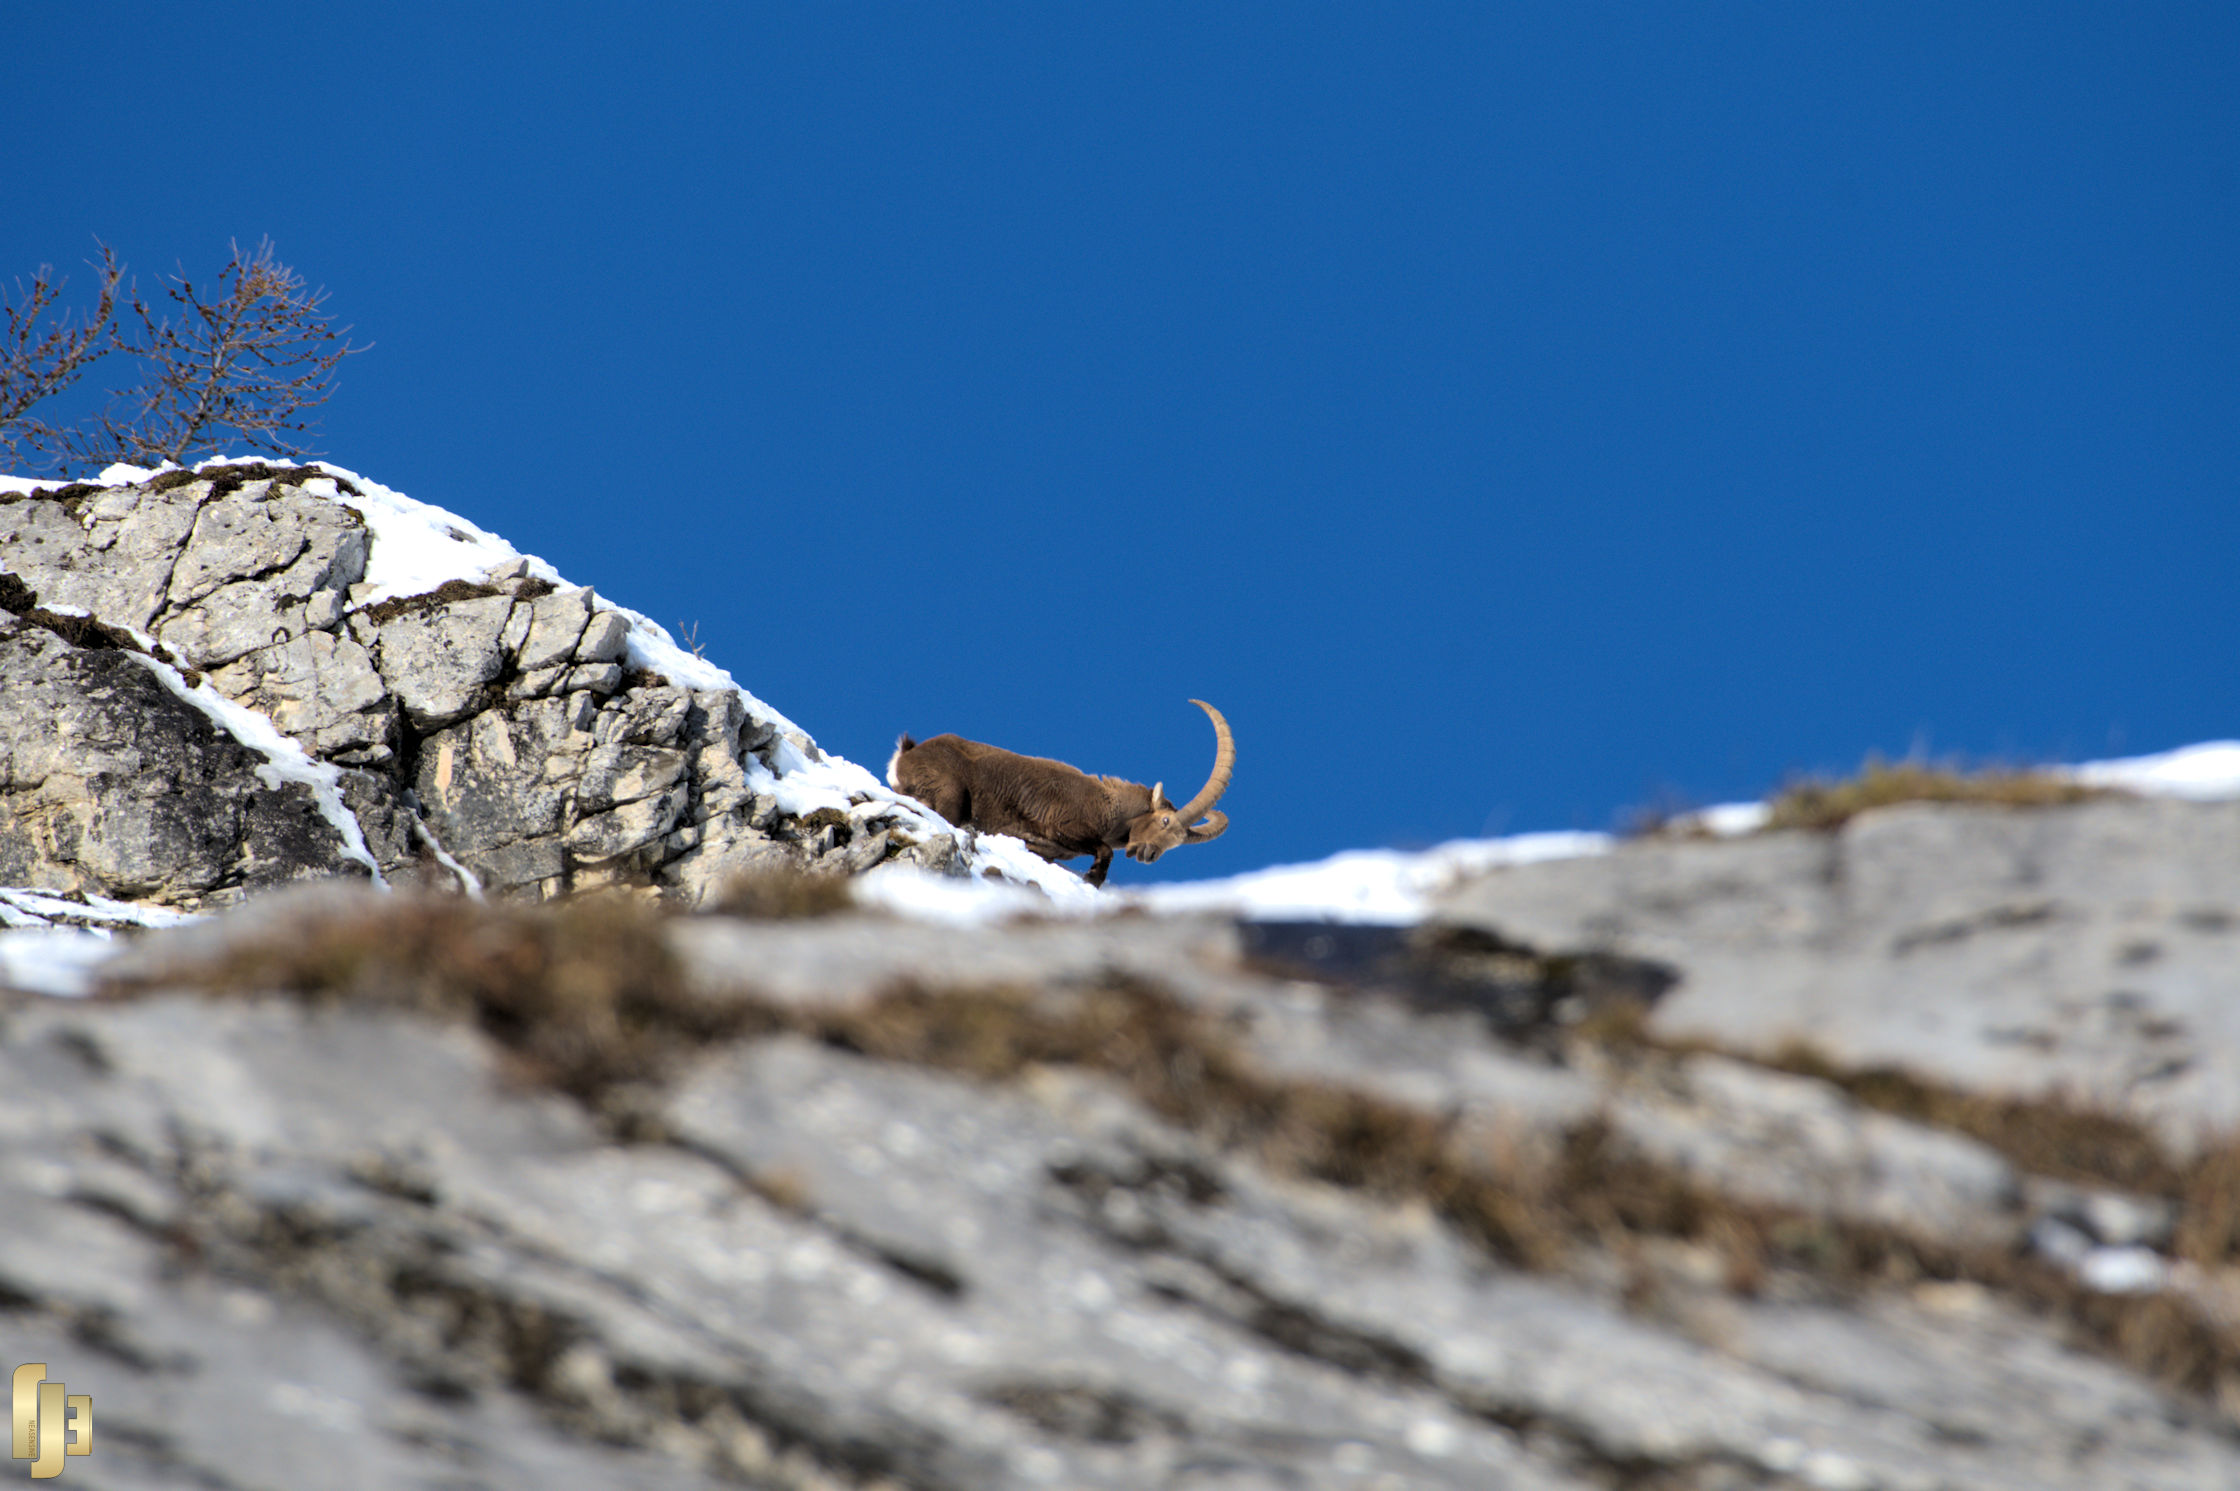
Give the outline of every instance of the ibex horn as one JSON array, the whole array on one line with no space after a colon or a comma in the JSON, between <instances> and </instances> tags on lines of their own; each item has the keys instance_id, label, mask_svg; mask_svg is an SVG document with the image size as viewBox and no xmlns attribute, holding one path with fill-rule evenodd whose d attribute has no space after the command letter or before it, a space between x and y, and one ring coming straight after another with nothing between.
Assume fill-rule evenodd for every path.
<instances>
[{"instance_id":1,"label":"ibex horn","mask_svg":"<svg viewBox=\"0 0 2240 1491\"><path fill-rule=\"evenodd\" d=\"M1220 799L1230 782L1235 760L1235 748L1231 731L1220 711L1204 701L1193 699L1189 702L1204 710L1211 720L1217 739L1216 759L1211 774L1203 788L1186 804L1177 811L1179 821L1186 825L1194 823L1206 814Z\"/></svg>"}]
</instances>

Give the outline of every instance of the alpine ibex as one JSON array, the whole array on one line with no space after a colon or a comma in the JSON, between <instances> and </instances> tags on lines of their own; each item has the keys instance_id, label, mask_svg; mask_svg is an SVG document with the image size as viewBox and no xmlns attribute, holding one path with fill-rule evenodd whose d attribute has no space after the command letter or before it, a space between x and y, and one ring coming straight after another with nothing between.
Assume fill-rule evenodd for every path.
<instances>
[{"instance_id":1,"label":"alpine ibex","mask_svg":"<svg viewBox=\"0 0 2240 1491\"><path fill-rule=\"evenodd\" d=\"M1092 886L1103 885L1116 848L1147 864L1178 844L1208 842L1227 830L1227 815L1211 811L1229 784L1236 754L1230 728L1219 711L1202 700L1190 700L1210 716L1217 740L1216 760L1205 786L1179 808L1163 795L1163 782L1150 787L1111 776L1092 776L1064 762L1016 753L944 733L920 743L902 734L886 775L890 786L921 801L955 826L1019 837L1038 855L1053 862L1091 853L1095 861L1084 879Z\"/></svg>"}]
</instances>

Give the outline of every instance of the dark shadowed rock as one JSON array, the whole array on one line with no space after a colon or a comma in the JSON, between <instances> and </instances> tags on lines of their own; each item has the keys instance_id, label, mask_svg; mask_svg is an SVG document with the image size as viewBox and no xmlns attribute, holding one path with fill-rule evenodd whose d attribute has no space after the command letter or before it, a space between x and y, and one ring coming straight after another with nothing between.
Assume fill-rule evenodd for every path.
<instances>
[{"instance_id":1,"label":"dark shadowed rock","mask_svg":"<svg viewBox=\"0 0 2240 1491\"><path fill-rule=\"evenodd\" d=\"M113 648L79 647L11 612L0 616L0 883L150 900L186 907L227 902L250 890L301 879L363 874L306 785L267 781L258 771L268 763L166 687L143 655Z\"/></svg>"}]
</instances>

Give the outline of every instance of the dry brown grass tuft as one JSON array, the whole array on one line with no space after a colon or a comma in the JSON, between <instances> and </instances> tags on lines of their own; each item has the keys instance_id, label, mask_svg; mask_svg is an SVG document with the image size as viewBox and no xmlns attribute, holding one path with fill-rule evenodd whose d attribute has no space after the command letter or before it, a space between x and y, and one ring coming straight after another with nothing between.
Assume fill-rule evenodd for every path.
<instances>
[{"instance_id":1,"label":"dry brown grass tuft","mask_svg":"<svg viewBox=\"0 0 2240 1491\"><path fill-rule=\"evenodd\" d=\"M1330 1082L1277 1077L1257 1068L1222 1021L1147 983L1119 978L1067 991L903 988L857 1006L818 1008L712 1004L685 993L657 911L634 899L592 897L540 907L486 906L451 898L396 896L304 917L235 944L200 968L168 969L163 983L225 993L276 991L317 1003L363 1002L471 1020L514 1054L531 1076L625 1116L628 1085L662 1078L686 1053L712 1042L790 1029L866 1055L1000 1082L1043 1064L1107 1073L1153 1113L1273 1170L1429 1206L1496 1257L1536 1271L1564 1268L1589 1248L1639 1261L1660 1238L1711 1249L1734 1292L1751 1294L1777 1276L1836 1293L1927 1280L1970 1281L2067 1323L2081 1340L2158 1379L2195 1392L2240 1391L2240 1333L2217 1326L2178 1295L2096 1295L2055 1264L2018 1248L1959 1245L1890 1228L1740 1201L1643 1156L1592 1122L1545 1145L1486 1150L1438 1115ZM1864 1104L1984 1138L2028 1170L2178 1197L2180 1255L2210 1265L2240 1258L2240 1149L2216 1151L2184 1166L2170 1161L2135 1124L2077 1109L1976 1098L1894 1071L1848 1072L1801 1046L1783 1055L1782 1066L1836 1082ZM1653 1059L1656 1047L1633 1020L1612 1016L1606 1036L1630 1058ZM802 1182L781 1174L760 1182L774 1203L802 1205Z\"/></svg>"},{"instance_id":2,"label":"dry brown grass tuft","mask_svg":"<svg viewBox=\"0 0 2240 1491\"><path fill-rule=\"evenodd\" d=\"M1147 1108L1221 1146L1243 1149L1271 1168L1393 1198L1423 1197L1455 1219L1500 1256L1534 1267L1552 1267L1561 1256L1563 1227L1540 1215L1539 1175L1498 1182L1470 1173L1459 1163L1445 1123L1435 1115L1332 1084L1269 1079L1254 1068L1216 1022L1144 982L1117 979L1052 998L1012 989L931 992L909 987L860 1007L809 1015L808 1033L869 1056L963 1073L986 1080L1008 1080L1033 1065L1068 1065L1101 1071L1121 1081Z\"/></svg>"},{"instance_id":3,"label":"dry brown grass tuft","mask_svg":"<svg viewBox=\"0 0 2240 1491\"><path fill-rule=\"evenodd\" d=\"M2240 1143L2228 1143L2202 1152L2188 1167L2178 1194L2180 1204L2173 1246L2179 1256L2209 1267L2240 1261Z\"/></svg>"},{"instance_id":4,"label":"dry brown grass tuft","mask_svg":"<svg viewBox=\"0 0 2240 1491\"><path fill-rule=\"evenodd\" d=\"M1870 809L1912 802L1968 803L2015 807L2040 807L2073 803L2108 794L2105 789L2090 788L2046 772L2002 768L1970 772L1953 767L1908 762L1892 763L1870 756L1857 777L1835 782L1811 778L1791 783L1771 800L1765 828L1831 831Z\"/></svg>"},{"instance_id":5,"label":"dry brown grass tuft","mask_svg":"<svg viewBox=\"0 0 2240 1491\"><path fill-rule=\"evenodd\" d=\"M2060 1180L2171 1197L2181 1196L2187 1185L2186 1168L2173 1160L2154 1135L2139 1122L2057 1098L2018 1099L1955 1089L1894 1067L1847 1068L1812 1046L1800 1042L1787 1045L1767 1063L1777 1069L1829 1081L1866 1107L1978 1139L2024 1171Z\"/></svg>"},{"instance_id":6,"label":"dry brown grass tuft","mask_svg":"<svg viewBox=\"0 0 2240 1491\"><path fill-rule=\"evenodd\" d=\"M594 1103L619 1084L659 1078L685 1050L748 1031L758 1017L740 1005L713 1005L686 993L658 911L629 896L596 895L539 906L484 905L458 898L400 894L294 918L265 935L246 935L203 964L166 969L163 987L197 987L213 995L284 993L315 1004L368 1003L470 1019L513 1054L527 1076Z\"/></svg>"},{"instance_id":7,"label":"dry brown grass tuft","mask_svg":"<svg viewBox=\"0 0 2240 1491\"><path fill-rule=\"evenodd\" d=\"M855 909L851 878L842 875L811 873L803 870L774 868L746 872L732 878L706 909L722 914L760 920L787 920L827 916Z\"/></svg>"},{"instance_id":8,"label":"dry brown grass tuft","mask_svg":"<svg viewBox=\"0 0 2240 1491\"><path fill-rule=\"evenodd\" d=\"M1474 1154L1437 1116L1330 1083L1277 1079L1258 1071L1217 1022L1146 984L1118 981L1056 997L1002 989L935 993L908 988L861 1007L796 1016L803 1032L871 1056L1004 1081L1039 1063L1078 1066L1110 1074L1159 1115L1273 1169L1396 1199L1420 1199L1498 1258L1535 1271L1563 1268L1586 1245L1638 1259L1652 1239L1682 1239L1713 1251L1733 1292L1754 1294L1780 1271L1835 1293L1929 1281L1969 1281L2066 1323L2081 1342L2173 1387L2210 1394L2240 1380L2240 1334L2221 1328L2177 1296L2095 1294L2057 1264L2013 1247L1955 1244L1886 1227L1737 1200L1633 1152L1600 1123L1574 1130L1550 1153ZM1845 1083L1863 1102L1995 1138L2034 1168L2146 1189L2176 1185L2198 1215L2215 1218L2188 1247L2191 1258L2240 1254L2240 1150L2185 1171L2171 1164L2142 1132L2120 1120L2077 1110L1969 1099L1896 1074L1876 1072ZM1833 1070L1799 1056L1791 1069Z\"/></svg>"}]
</instances>

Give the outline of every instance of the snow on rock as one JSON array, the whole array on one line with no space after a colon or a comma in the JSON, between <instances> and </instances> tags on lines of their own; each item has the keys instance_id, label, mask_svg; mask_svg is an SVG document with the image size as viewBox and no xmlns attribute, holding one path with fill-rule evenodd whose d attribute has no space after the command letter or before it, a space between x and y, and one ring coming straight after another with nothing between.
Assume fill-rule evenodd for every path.
<instances>
[{"instance_id":1,"label":"snow on rock","mask_svg":"<svg viewBox=\"0 0 2240 1491\"><path fill-rule=\"evenodd\" d=\"M73 484L71 479L57 477L51 478L40 478L0 475L0 493L15 495L27 494L35 491L59 489ZM128 470L136 468L121 468Z\"/></svg>"},{"instance_id":2,"label":"snow on rock","mask_svg":"<svg viewBox=\"0 0 2240 1491\"><path fill-rule=\"evenodd\" d=\"M192 914L154 906L119 901L91 893L63 894L55 891L20 887L0 887L0 925L11 929L80 926L104 932L110 927L158 928L178 925L196 919Z\"/></svg>"},{"instance_id":3,"label":"snow on rock","mask_svg":"<svg viewBox=\"0 0 2240 1491\"><path fill-rule=\"evenodd\" d=\"M1770 820L1771 808L1767 802L1755 802L1722 804L1681 816L1675 825L1688 830L1700 831L1719 838L1738 837L1757 832Z\"/></svg>"},{"instance_id":4,"label":"snow on rock","mask_svg":"<svg viewBox=\"0 0 2240 1491\"><path fill-rule=\"evenodd\" d=\"M453 579L472 579L495 568L526 559L530 573L549 582L563 583L554 567L540 558L522 555L512 544L447 510L413 499L349 470L322 461L313 463L348 485L330 484L324 493L361 514L374 537L363 583L372 588L363 597L364 604L426 593Z\"/></svg>"},{"instance_id":5,"label":"snow on rock","mask_svg":"<svg viewBox=\"0 0 2240 1491\"><path fill-rule=\"evenodd\" d=\"M745 770L750 788L773 795L780 812L797 817L828 807L844 812L873 803L889 810L885 815L929 836L954 831L921 803L890 790L865 768L821 750L802 727L737 682L727 669L679 645L667 630L642 612L612 605L629 627L623 657L629 667L658 674L684 689L734 693L750 719L774 729L781 738L772 751L774 767L749 757ZM525 559L530 574L557 585L570 584L547 561L522 554L508 542L443 509L413 499L339 466L315 463L357 491L335 488L334 496L364 517L372 536L365 580L368 601L428 593L450 580L471 580ZM976 875L990 873L1055 894L1071 894L1067 886L1088 890L1078 879L1023 852L1009 853L993 846L981 851L966 850L966 867Z\"/></svg>"},{"instance_id":6,"label":"snow on rock","mask_svg":"<svg viewBox=\"0 0 2240 1491\"><path fill-rule=\"evenodd\" d=\"M2145 756L2045 767L2045 772L2090 786L2154 797L2172 797L2206 802L2240 798L2240 741L2212 741ZM1675 827L1720 838L1744 836L1762 830L1771 815L1768 802L1725 803L1683 815L1675 820Z\"/></svg>"},{"instance_id":7,"label":"snow on rock","mask_svg":"<svg viewBox=\"0 0 2240 1491\"><path fill-rule=\"evenodd\" d=\"M363 581L370 589L361 598L364 604L426 593L453 579L470 579L496 567L527 558L531 573L558 584L558 573L546 561L522 554L506 540L445 509L409 497L333 463L318 461L307 464L340 480L305 488L357 511L375 537ZM104 469L97 480L104 486L138 485L176 467L169 463L151 469L120 463ZM234 465L266 464L269 457L225 457L199 461L194 468L198 473Z\"/></svg>"},{"instance_id":8,"label":"snow on rock","mask_svg":"<svg viewBox=\"0 0 2240 1491\"><path fill-rule=\"evenodd\" d=\"M1275 867L1220 880L1181 882L1112 893L1110 900L1164 912L1214 910L1265 920L1287 919L1406 924L1420 920L1439 891L1488 868L1607 852L1614 840L1597 833L1543 833L1491 840L1465 840L1414 853L1384 850L1346 852L1316 863ZM2203 800L2240 799L2240 741L2218 741L2151 755L2048 768L2082 783L2140 794ZM1685 816L1680 825L1716 837L1738 837L1761 831L1771 811L1765 801L1716 805Z\"/></svg>"},{"instance_id":9,"label":"snow on rock","mask_svg":"<svg viewBox=\"0 0 2240 1491\"><path fill-rule=\"evenodd\" d=\"M1046 887L980 877L961 878L935 874L911 865L885 865L873 869L854 884L856 903L915 920L962 926L985 925L1021 917L1088 913L1107 903L1099 891L1061 869L1045 864L1041 868L1052 877Z\"/></svg>"},{"instance_id":10,"label":"snow on rock","mask_svg":"<svg viewBox=\"0 0 2240 1491\"><path fill-rule=\"evenodd\" d=\"M291 782L308 786L321 815L341 838L346 856L364 866L376 884L387 888L386 879L367 846L361 823L342 801L339 770L331 764L311 759L296 742L281 732L268 717L225 698L204 682L190 685L177 669L149 654L134 654L172 693L210 718L219 728L266 759L255 771L265 785L276 790Z\"/></svg>"},{"instance_id":11,"label":"snow on rock","mask_svg":"<svg viewBox=\"0 0 2240 1491\"><path fill-rule=\"evenodd\" d=\"M81 997L93 992L96 966L115 950L114 931L172 927L196 919L190 914L110 899L93 893L66 894L36 888L0 887L0 989L67 997Z\"/></svg>"}]
</instances>

